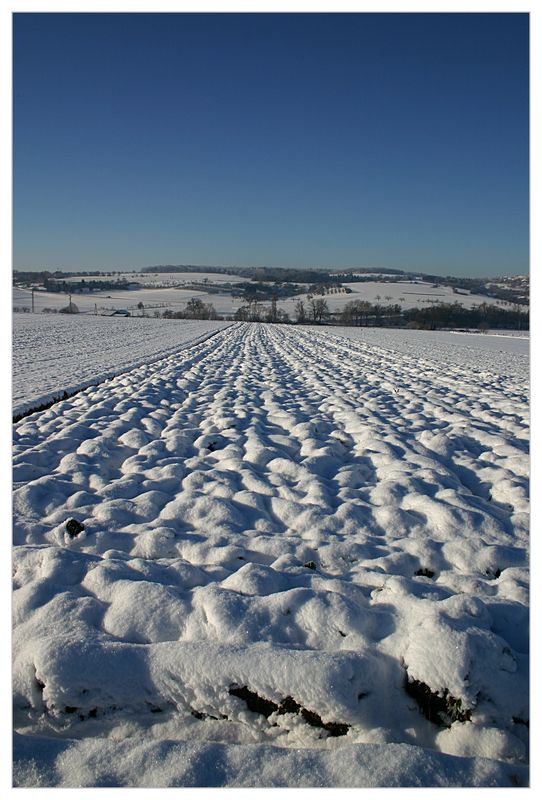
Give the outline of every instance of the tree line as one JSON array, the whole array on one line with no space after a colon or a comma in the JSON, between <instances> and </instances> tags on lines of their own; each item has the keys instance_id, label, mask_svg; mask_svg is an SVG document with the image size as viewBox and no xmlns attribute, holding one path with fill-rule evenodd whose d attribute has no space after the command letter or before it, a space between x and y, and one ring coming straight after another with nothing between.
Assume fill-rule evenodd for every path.
<instances>
[{"instance_id":1,"label":"tree line","mask_svg":"<svg viewBox=\"0 0 542 800\"><path fill-rule=\"evenodd\" d=\"M325 297L308 295L306 299L299 298L295 304L292 317L285 311L277 307L277 298L273 297L270 305L265 305L256 298L251 299L237 309L232 318L237 321L294 324L339 325L361 327L404 327L435 330L440 329L477 328L482 331L492 328L529 330L529 311L517 303L511 310L487 303L469 309L457 302L435 304L425 308L402 309L400 305L392 303L386 304L374 303L364 300L354 300L347 303L340 311L331 312ZM225 318L216 312L213 303L206 303L199 298L191 298L183 309L176 311L167 308L162 312L155 310L152 316L168 319L187 319L220 320ZM60 313L78 313L79 309L73 302L66 307L59 309ZM136 307L145 316L145 305L140 301ZM14 311L31 311L26 308L14 308ZM57 310L43 308L44 313Z\"/></svg>"},{"instance_id":2,"label":"tree line","mask_svg":"<svg viewBox=\"0 0 542 800\"><path fill-rule=\"evenodd\" d=\"M440 303L424 308L402 309L400 305L392 303L383 304L360 300L349 301L340 311L331 312L325 297L309 295L306 300L299 298L295 304L292 318L285 310L277 308L277 299L273 298L270 305L265 305L256 298L251 299L237 309L233 317L235 321L292 324L342 325L360 327L405 327L422 329L465 328L484 330L492 328L529 330L529 312L519 305L510 310L485 303L473 308L467 308L458 303ZM183 310L155 312L155 316L171 319L223 319L211 303L204 303L200 298L192 298Z\"/></svg>"}]
</instances>

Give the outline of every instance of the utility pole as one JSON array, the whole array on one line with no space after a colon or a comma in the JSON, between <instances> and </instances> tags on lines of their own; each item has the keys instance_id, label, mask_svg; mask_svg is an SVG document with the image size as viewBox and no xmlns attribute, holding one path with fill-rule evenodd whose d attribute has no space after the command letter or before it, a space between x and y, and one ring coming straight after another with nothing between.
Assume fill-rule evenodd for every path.
<instances>
[{"instance_id":1,"label":"utility pole","mask_svg":"<svg viewBox=\"0 0 542 800\"><path fill-rule=\"evenodd\" d=\"M33 314L35 309L34 302L34 288L32 288L31 293L32 308L32 312Z\"/></svg>"}]
</instances>

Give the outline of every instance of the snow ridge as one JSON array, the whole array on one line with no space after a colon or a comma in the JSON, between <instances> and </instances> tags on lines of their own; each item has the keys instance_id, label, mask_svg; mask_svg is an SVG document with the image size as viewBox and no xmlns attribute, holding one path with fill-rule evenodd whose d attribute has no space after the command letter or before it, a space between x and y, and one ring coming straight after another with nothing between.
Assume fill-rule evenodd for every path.
<instances>
[{"instance_id":1,"label":"snow ridge","mask_svg":"<svg viewBox=\"0 0 542 800\"><path fill-rule=\"evenodd\" d=\"M525 785L528 780L528 384L511 377L440 357L437 345L430 359L311 329L238 323L208 339L107 380L14 425L14 651L16 779L20 785L177 785L294 786ZM422 692L434 709L431 717L418 699Z\"/></svg>"},{"instance_id":2,"label":"snow ridge","mask_svg":"<svg viewBox=\"0 0 542 800\"><path fill-rule=\"evenodd\" d=\"M51 317L15 313L13 337L13 415L15 421L28 414L91 385L96 385L108 378L176 352L182 347L191 347L231 324L217 321L178 321L147 319L132 319L75 316Z\"/></svg>"}]
</instances>

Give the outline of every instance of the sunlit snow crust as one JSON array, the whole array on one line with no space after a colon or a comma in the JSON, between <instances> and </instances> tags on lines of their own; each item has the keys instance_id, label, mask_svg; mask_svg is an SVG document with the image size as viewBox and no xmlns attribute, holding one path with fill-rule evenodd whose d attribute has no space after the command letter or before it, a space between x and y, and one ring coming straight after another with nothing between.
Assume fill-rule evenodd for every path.
<instances>
[{"instance_id":1,"label":"sunlit snow crust","mask_svg":"<svg viewBox=\"0 0 542 800\"><path fill-rule=\"evenodd\" d=\"M444 786L527 785L528 734L528 377L480 365L472 348L463 365L438 349L423 355L312 329L239 324L88 389L14 425L14 600L15 780L18 785Z\"/></svg>"}]
</instances>

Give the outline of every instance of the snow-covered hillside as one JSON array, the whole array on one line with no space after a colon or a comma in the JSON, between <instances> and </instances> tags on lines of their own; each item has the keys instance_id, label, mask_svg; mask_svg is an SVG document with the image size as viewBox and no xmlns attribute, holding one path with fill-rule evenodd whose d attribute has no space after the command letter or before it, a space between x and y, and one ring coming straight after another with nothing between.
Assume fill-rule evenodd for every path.
<instances>
[{"instance_id":1,"label":"snow-covered hillside","mask_svg":"<svg viewBox=\"0 0 542 800\"><path fill-rule=\"evenodd\" d=\"M177 286L186 283L204 283L212 285L227 283L233 284L245 281L247 278L234 274L223 273L208 271L210 272L124 272L115 274L108 279L121 279L130 282L138 283L147 286L151 285L160 286ZM81 276L76 274L70 277L66 278L66 282L80 282ZM109 276L91 276L87 277L87 281L92 280L107 280Z\"/></svg>"},{"instance_id":2,"label":"snow-covered hillside","mask_svg":"<svg viewBox=\"0 0 542 800\"><path fill-rule=\"evenodd\" d=\"M226 291L219 291L219 284L234 284L248 279L236 276L207 273L160 273L149 275L127 273L122 276L124 280L155 288L133 288L125 290L106 290L73 295L72 299L83 313L105 312L120 306L129 308L136 314L142 313L137 309L138 303L143 303L149 314L156 310L161 313L166 309L181 310L191 298L198 298L213 305L218 314L231 318L246 302L242 297L234 297ZM341 312L351 301L368 301L374 304L388 305L395 304L404 309L416 308L420 310L439 303L449 304L458 303L467 308L474 308L484 304L491 304L507 310L515 308L513 303L492 298L486 295L472 294L463 291L455 293L452 287L447 285L436 285L422 281L404 281L388 282L376 280L343 284L349 291L331 289L324 297L330 312ZM46 308L60 309L68 304L69 295L65 294L36 291L34 295L34 309L39 312ZM287 298L279 298L277 308L289 315L292 320L296 320L296 304L300 300L309 306L309 284L304 284L305 288L300 294ZM13 287L13 308L32 308L32 298L30 289ZM67 283L79 281L80 277L67 278ZM270 300L262 304L269 310ZM185 288L195 283L200 284L195 288ZM529 306L521 306L525 312Z\"/></svg>"},{"instance_id":3,"label":"snow-covered hillside","mask_svg":"<svg viewBox=\"0 0 542 800\"><path fill-rule=\"evenodd\" d=\"M505 301L498 301L486 295L472 294L465 292L454 293L452 286L442 285L437 286L427 282L398 281L394 282L372 281L365 281L342 284L351 291L347 293L331 291L323 296L331 312L342 311L347 304L353 301L366 301L383 305L397 304L403 309L417 308L422 309L430 305L441 303L447 304L458 303L467 308L474 308L484 303L497 304L502 308L509 309L513 308L513 304ZM295 318L295 306L298 300L308 303L308 297L306 293L280 302L278 306Z\"/></svg>"},{"instance_id":4,"label":"snow-covered hillside","mask_svg":"<svg viewBox=\"0 0 542 800\"><path fill-rule=\"evenodd\" d=\"M465 346L465 363L435 338L428 352L421 338L397 345L313 329L236 324L205 340L124 372L14 425L14 665L15 783L24 786L525 786L528 781L528 372L525 358L512 375L500 354Z\"/></svg>"},{"instance_id":5,"label":"snow-covered hillside","mask_svg":"<svg viewBox=\"0 0 542 800\"><path fill-rule=\"evenodd\" d=\"M169 288L157 288L122 290L104 290L99 292L77 293L70 296L77 307L81 315L90 314L107 315L120 308L128 308L134 316L146 315L151 317L156 310L160 314L166 309L181 310L189 300L196 297L208 302L211 296L207 292L171 287ZM34 293L34 309L36 313L43 313L44 309L58 311L69 304L70 294L46 292L41 290ZM32 293L29 289L14 287L12 291L13 309L32 309ZM144 307L143 311L137 308L139 303L143 303Z\"/></svg>"}]
</instances>

